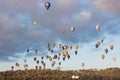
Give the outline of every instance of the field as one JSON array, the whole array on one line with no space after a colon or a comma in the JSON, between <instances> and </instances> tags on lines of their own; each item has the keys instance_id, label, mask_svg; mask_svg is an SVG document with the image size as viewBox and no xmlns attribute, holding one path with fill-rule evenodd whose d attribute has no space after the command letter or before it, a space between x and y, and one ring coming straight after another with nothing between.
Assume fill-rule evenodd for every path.
<instances>
[{"instance_id":1,"label":"field","mask_svg":"<svg viewBox=\"0 0 120 80\"><path fill-rule=\"evenodd\" d=\"M80 70L72 71L74 70L69 71L53 70L48 69L44 70L33 70L35 69L28 70L24 70L10 71L0 72L0 80L116 80L120 80L120 68L108 68L106 69L102 69L98 70L96 69ZM74 79L72 78L73 74L75 76L80 76L76 79L74 77Z\"/></svg>"}]
</instances>

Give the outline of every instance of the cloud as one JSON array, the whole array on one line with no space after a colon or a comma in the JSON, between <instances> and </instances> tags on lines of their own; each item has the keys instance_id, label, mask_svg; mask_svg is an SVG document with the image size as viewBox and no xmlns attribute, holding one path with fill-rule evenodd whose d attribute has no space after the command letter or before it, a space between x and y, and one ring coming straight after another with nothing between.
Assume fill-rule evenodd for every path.
<instances>
[{"instance_id":1,"label":"cloud","mask_svg":"<svg viewBox=\"0 0 120 80\"><path fill-rule=\"evenodd\" d=\"M105 11L118 14L120 13L120 8L119 10L120 7L119 2L120 4L120 0L112 1L114 0L88 0L89 2L99 8L104 10Z\"/></svg>"},{"instance_id":2,"label":"cloud","mask_svg":"<svg viewBox=\"0 0 120 80\"><path fill-rule=\"evenodd\" d=\"M9 60L22 56L18 54L23 54L25 53L27 48L29 48L32 50L38 49L40 51L40 55L47 54L47 52L46 43L50 42L51 43L60 43L81 44L88 43L92 42L96 40L96 36L101 37L101 33L97 35L96 34L95 26L96 24L100 24L104 32L108 31L113 34L112 30L116 31L116 33L118 29L114 28L112 28L112 26L116 25L116 26L120 24L112 23L111 21L117 17L112 17L105 12L100 10L99 10L90 4L89 3L83 4L78 0L74 1L75 0L54 0L50 1L51 3L51 8L47 11L44 6L45 1L43 0L39 1L31 0L16 0L8 1L0 0L0 48L0 56L1 56L0 60ZM73 25L76 28L74 33L70 31L70 29ZM66 29L66 33L64 35L61 31L62 27ZM33 20L38 21L38 25L34 26L33 24ZM107 27L105 22L109 22L108 23L111 27L110 29ZM33 56L32 52L31 54L26 54L27 57ZM115 20L118 21L118 20L119 19ZM112 29L111 31L109 30Z\"/></svg>"}]
</instances>

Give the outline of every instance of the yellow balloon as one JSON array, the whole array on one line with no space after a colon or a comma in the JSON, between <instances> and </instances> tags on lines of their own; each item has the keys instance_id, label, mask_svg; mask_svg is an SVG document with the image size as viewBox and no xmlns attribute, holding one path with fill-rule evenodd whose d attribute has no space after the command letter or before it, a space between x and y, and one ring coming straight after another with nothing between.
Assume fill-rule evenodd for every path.
<instances>
[{"instance_id":1,"label":"yellow balloon","mask_svg":"<svg viewBox=\"0 0 120 80\"><path fill-rule=\"evenodd\" d=\"M78 46L77 44L75 47L75 48L77 51L79 47Z\"/></svg>"},{"instance_id":2,"label":"yellow balloon","mask_svg":"<svg viewBox=\"0 0 120 80\"><path fill-rule=\"evenodd\" d=\"M39 22L35 21L32 23L36 26L38 23Z\"/></svg>"},{"instance_id":3,"label":"yellow balloon","mask_svg":"<svg viewBox=\"0 0 120 80\"><path fill-rule=\"evenodd\" d=\"M101 56L102 60L104 60L105 56L103 53Z\"/></svg>"}]
</instances>

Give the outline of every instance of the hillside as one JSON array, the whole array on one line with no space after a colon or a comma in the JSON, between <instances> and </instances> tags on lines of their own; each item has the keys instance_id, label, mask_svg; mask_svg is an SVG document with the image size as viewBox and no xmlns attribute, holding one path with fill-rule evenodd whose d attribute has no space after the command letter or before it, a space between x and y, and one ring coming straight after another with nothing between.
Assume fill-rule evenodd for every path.
<instances>
[{"instance_id":1,"label":"hillside","mask_svg":"<svg viewBox=\"0 0 120 80\"><path fill-rule=\"evenodd\" d=\"M72 71L68 71L52 70L49 69L45 70L36 70L30 69L32 70L28 70L22 71L24 70L10 71L0 72L0 80L72 80L74 79L72 77L73 75L78 76L80 76L76 79L73 80L76 80L120 80L120 68L106 68L108 69L103 69L99 70L95 69L84 70L74 71L70 70Z\"/></svg>"}]
</instances>

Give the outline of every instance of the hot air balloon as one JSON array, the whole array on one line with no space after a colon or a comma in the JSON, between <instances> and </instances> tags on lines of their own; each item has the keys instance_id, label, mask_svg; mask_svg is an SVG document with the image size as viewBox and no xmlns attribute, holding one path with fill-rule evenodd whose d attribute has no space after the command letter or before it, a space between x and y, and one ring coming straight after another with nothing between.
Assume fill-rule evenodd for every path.
<instances>
[{"instance_id":1,"label":"hot air balloon","mask_svg":"<svg viewBox=\"0 0 120 80\"><path fill-rule=\"evenodd\" d=\"M28 64L24 64L24 68L27 68L28 66Z\"/></svg>"},{"instance_id":2,"label":"hot air balloon","mask_svg":"<svg viewBox=\"0 0 120 80\"><path fill-rule=\"evenodd\" d=\"M52 48L51 53L53 53L53 49Z\"/></svg>"},{"instance_id":3,"label":"hot air balloon","mask_svg":"<svg viewBox=\"0 0 120 80\"><path fill-rule=\"evenodd\" d=\"M106 47L105 51L106 55L108 53L108 49Z\"/></svg>"},{"instance_id":4,"label":"hot air balloon","mask_svg":"<svg viewBox=\"0 0 120 80\"><path fill-rule=\"evenodd\" d=\"M62 33L65 33L66 31L65 27L64 29L63 27L61 30Z\"/></svg>"},{"instance_id":5,"label":"hot air balloon","mask_svg":"<svg viewBox=\"0 0 120 80\"><path fill-rule=\"evenodd\" d=\"M45 2L45 8L48 10L50 7L51 6L50 2Z\"/></svg>"},{"instance_id":6,"label":"hot air balloon","mask_svg":"<svg viewBox=\"0 0 120 80\"><path fill-rule=\"evenodd\" d=\"M52 48L48 48L48 51L52 50L50 49Z\"/></svg>"},{"instance_id":7,"label":"hot air balloon","mask_svg":"<svg viewBox=\"0 0 120 80\"><path fill-rule=\"evenodd\" d=\"M77 53L79 52L75 51L75 55L77 55Z\"/></svg>"},{"instance_id":8,"label":"hot air balloon","mask_svg":"<svg viewBox=\"0 0 120 80\"><path fill-rule=\"evenodd\" d=\"M60 60L60 57L58 57L58 60Z\"/></svg>"},{"instance_id":9,"label":"hot air balloon","mask_svg":"<svg viewBox=\"0 0 120 80\"><path fill-rule=\"evenodd\" d=\"M35 21L32 23L36 26L38 23L39 22Z\"/></svg>"},{"instance_id":10,"label":"hot air balloon","mask_svg":"<svg viewBox=\"0 0 120 80\"><path fill-rule=\"evenodd\" d=\"M50 43L47 43L47 47L49 48L50 47Z\"/></svg>"},{"instance_id":11,"label":"hot air balloon","mask_svg":"<svg viewBox=\"0 0 120 80\"><path fill-rule=\"evenodd\" d=\"M38 66L35 66L36 70L38 70Z\"/></svg>"},{"instance_id":12,"label":"hot air balloon","mask_svg":"<svg viewBox=\"0 0 120 80\"><path fill-rule=\"evenodd\" d=\"M63 51L64 50L64 46L62 46Z\"/></svg>"},{"instance_id":13,"label":"hot air balloon","mask_svg":"<svg viewBox=\"0 0 120 80\"><path fill-rule=\"evenodd\" d=\"M41 64L45 63L43 62L45 61L41 61Z\"/></svg>"},{"instance_id":14,"label":"hot air balloon","mask_svg":"<svg viewBox=\"0 0 120 80\"><path fill-rule=\"evenodd\" d=\"M67 58L70 59L70 55L68 55Z\"/></svg>"},{"instance_id":15,"label":"hot air balloon","mask_svg":"<svg viewBox=\"0 0 120 80\"><path fill-rule=\"evenodd\" d=\"M72 46L69 46L69 49L72 50Z\"/></svg>"},{"instance_id":16,"label":"hot air balloon","mask_svg":"<svg viewBox=\"0 0 120 80\"><path fill-rule=\"evenodd\" d=\"M58 48L61 48L62 45L60 44L58 44Z\"/></svg>"},{"instance_id":17,"label":"hot air balloon","mask_svg":"<svg viewBox=\"0 0 120 80\"><path fill-rule=\"evenodd\" d=\"M102 38L101 37L100 42L103 43L104 39Z\"/></svg>"},{"instance_id":18,"label":"hot air balloon","mask_svg":"<svg viewBox=\"0 0 120 80\"><path fill-rule=\"evenodd\" d=\"M51 65L53 68L56 62L54 61L53 60Z\"/></svg>"},{"instance_id":19,"label":"hot air balloon","mask_svg":"<svg viewBox=\"0 0 120 80\"><path fill-rule=\"evenodd\" d=\"M52 45L53 49L55 46L54 42Z\"/></svg>"},{"instance_id":20,"label":"hot air balloon","mask_svg":"<svg viewBox=\"0 0 120 80\"><path fill-rule=\"evenodd\" d=\"M59 67L61 64L61 62L58 62Z\"/></svg>"},{"instance_id":21,"label":"hot air balloon","mask_svg":"<svg viewBox=\"0 0 120 80\"><path fill-rule=\"evenodd\" d=\"M112 58L114 62L117 60L117 57L113 56L113 58Z\"/></svg>"},{"instance_id":22,"label":"hot air balloon","mask_svg":"<svg viewBox=\"0 0 120 80\"><path fill-rule=\"evenodd\" d=\"M53 59L57 59L57 55L54 55Z\"/></svg>"},{"instance_id":23,"label":"hot air balloon","mask_svg":"<svg viewBox=\"0 0 120 80\"><path fill-rule=\"evenodd\" d=\"M96 28L96 30L99 31L100 29L100 27L97 23Z\"/></svg>"},{"instance_id":24,"label":"hot air balloon","mask_svg":"<svg viewBox=\"0 0 120 80\"><path fill-rule=\"evenodd\" d=\"M114 46L112 45L110 45L110 49L113 50Z\"/></svg>"},{"instance_id":25,"label":"hot air balloon","mask_svg":"<svg viewBox=\"0 0 120 80\"><path fill-rule=\"evenodd\" d=\"M40 71L42 67L43 66L39 66Z\"/></svg>"},{"instance_id":26,"label":"hot air balloon","mask_svg":"<svg viewBox=\"0 0 120 80\"><path fill-rule=\"evenodd\" d=\"M99 47L101 43L100 42L99 40L97 43Z\"/></svg>"},{"instance_id":27,"label":"hot air balloon","mask_svg":"<svg viewBox=\"0 0 120 80\"><path fill-rule=\"evenodd\" d=\"M37 64L39 64L39 60L37 60Z\"/></svg>"},{"instance_id":28,"label":"hot air balloon","mask_svg":"<svg viewBox=\"0 0 120 80\"><path fill-rule=\"evenodd\" d=\"M38 58L34 57L34 61L36 61L36 59Z\"/></svg>"},{"instance_id":29,"label":"hot air balloon","mask_svg":"<svg viewBox=\"0 0 120 80\"><path fill-rule=\"evenodd\" d=\"M77 51L79 47L78 46L77 44L75 47L75 48Z\"/></svg>"},{"instance_id":30,"label":"hot air balloon","mask_svg":"<svg viewBox=\"0 0 120 80\"><path fill-rule=\"evenodd\" d=\"M29 49L27 49L26 52L29 52Z\"/></svg>"},{"instance_id":31,"label":"hot air balloon","mask_svg":"<svg viewBox=\"0 0 120 80\"><path fill-rule=\"evenodd\" d=\"M13 71L14 67L15 66L11 66L11 70Z\"/></svg>"},{"instance_id":32,"label":"hot air balloon","mask_svg":"<svg viewBox=\"0 0 120 80\"><path fill-rule=\"evenodd\" d=\"M35 54L37 54L38 50L35 50Z\"/></svg>"},{"instance_id":33,"label":"hot air balloon","mask_svg":"<svg viewBox=\"0 0 120 80\"><path fill-rule=\"evenodd\" d=\"M95 47L98 48L98 44L96 44Z\"/></svg>"},{"instance_id":34,"label":"hot air balloon","mask_svg":"<svg viewBox=\"0 0 120 80\"><path fill-rule=\"evenodd\" d=\"M71 32L74 32L75 30L75 28L73 27L71 27Z\"/></svg>"},{"instance_id":35,"label":"hot air balloon","mask_svg":"<svg viewBox=\"0 0 120 80\"><path fill-rule=\"evenodd\" d=\"M65 55L63 58L63 61L65 61Z\"/></svg>"},{"instance_id":36,"label":"hot air balloon","mask_svg":"<svg viewBox=\"0 0 120 80\"><path fill-rule=\"evenodd\" d=\"M18 63L16 63L16 66L19 67L21 65Z\"/></svg>"},{"instance_id":37,"label":"hot air balloon","mask_svg":"<svg viewBox=\"0 0 120 80\"><path fill-rule=\"evenodd\" d=\"M101 56L102 61L103 59L104 61L105 56L103 53Z\"/></svg>"},{"instance_id":38,"label":"hot air balloon","mask_svg":"<svg viewBox=\"0 0 120 80\"><path fill-rule=\"evenodd\" d=\"M61 53L59 51L58 56L61 56Z\"/></svg>"},{"instance_id":39,"label":"hot air balloon","mask_svg":"<svg viewBox=\"0 0 120 80\"><path fill-rule=\"evenodd\" d=\"M81 63L81 66L84 67L85 63Z\"/></svg>"},{"instance_id":40,"label":"hot air balloon","mask_svg":"<svg viewBox=\"0 0 120 80\"><path fill-rule=\"evenodd\" d=\"M42 61L44 58L44 56L41 56Z\"/></svg>"}]
</instances>

